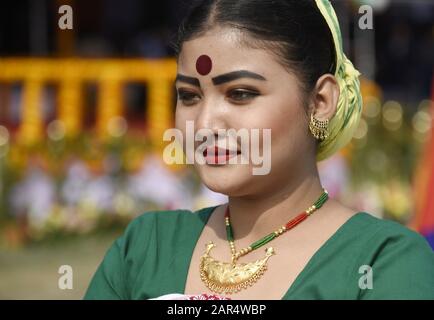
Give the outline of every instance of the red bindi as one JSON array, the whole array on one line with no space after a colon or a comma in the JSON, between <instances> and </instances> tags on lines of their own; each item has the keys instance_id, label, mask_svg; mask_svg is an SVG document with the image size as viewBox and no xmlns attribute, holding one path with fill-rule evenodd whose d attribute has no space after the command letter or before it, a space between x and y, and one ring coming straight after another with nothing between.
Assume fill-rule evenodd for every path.
<instances>
[{"instance_id":1,"label":"red bindi","mask_svg":"<svg viewBox=\"0 0 434 320\"><path fill-rule=\"evenodd\" d=\"M199 74L203 76L206 75L207 75L211 72L212 68L212 62L211 58L207 55L202 55L197 59L196 64L196 69Z\"/></svg>"}]
</instances>

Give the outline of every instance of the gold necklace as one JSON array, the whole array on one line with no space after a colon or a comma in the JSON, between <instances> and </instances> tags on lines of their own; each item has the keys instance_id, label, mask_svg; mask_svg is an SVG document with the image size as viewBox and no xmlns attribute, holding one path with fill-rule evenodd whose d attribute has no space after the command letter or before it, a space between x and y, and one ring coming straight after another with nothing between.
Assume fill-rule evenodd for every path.
<instances>
[{"instance_id":1,"label":"gold necklace","mask_svg":"<svg viewBox=\"0 0 434 320\"><path fill-rule=\"evenodd\" d=\"M211 257L210 252L216 245L211 241L207 243L205 252L201 258L200 263L200 275L201 279L210 290L217 293L223 293L230 294L247 288L255 283L263 274L267 268L267 262L270 257L276 253L272 246L265 249L266 254L264 258L248 263L236 263L240 256L241 257L271 241L285 232L291 229L303 221L310 215L324 204L328 199L328 192L323 187L323 193L313 205L293 219L288 222L280 228L237 252L235 247L232 227L230 221L230 217L229 204L227 207L225 215L226 232L232 255L232 260L230 263L226 262L221 262Z\"/></svg>"}]
</instances>

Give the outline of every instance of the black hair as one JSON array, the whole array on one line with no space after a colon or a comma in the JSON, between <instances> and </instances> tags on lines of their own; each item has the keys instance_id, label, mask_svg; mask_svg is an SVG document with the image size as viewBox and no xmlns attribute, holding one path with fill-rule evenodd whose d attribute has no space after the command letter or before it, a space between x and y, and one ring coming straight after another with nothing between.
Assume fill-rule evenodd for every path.
<instances>
[{"instance_id":1,"label":"black hair","mask_svg":"<svg viewBox=\"0 0 434 320\"><path fill-rule=\"evenodd\" d=\"M184 42L198 37L215 27L232 27L241 30L244 34L250 36L242 43L251 47L269 49L276 55L283 66L296 73L304 89L309 92L313 89L319 77L326 73L335 73L336 58L334 42L329 28L325 19L318 8L314 0L199 0L194 3L189 13L180 25L173 48L178 58Z\"/></svg>"}]
</instances>

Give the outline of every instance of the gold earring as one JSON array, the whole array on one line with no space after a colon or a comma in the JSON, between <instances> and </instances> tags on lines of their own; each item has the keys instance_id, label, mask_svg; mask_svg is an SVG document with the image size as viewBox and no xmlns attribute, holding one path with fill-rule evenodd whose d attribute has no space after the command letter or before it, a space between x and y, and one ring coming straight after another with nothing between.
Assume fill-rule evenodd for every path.
<instances>
[{"instance_id":1,"label":"gold earring","mask_svg":"<svg viewBox=\"0 0 434 320\"><path fill-rule=\"evenodd\" d=\"M310 121L309 128L314 137L318 140L322 141L326 139L327 138L329 134L328 129L329 121L328 119L324 120L319 120L314 117L312 112Z\"/></svg>"}]
</instances>

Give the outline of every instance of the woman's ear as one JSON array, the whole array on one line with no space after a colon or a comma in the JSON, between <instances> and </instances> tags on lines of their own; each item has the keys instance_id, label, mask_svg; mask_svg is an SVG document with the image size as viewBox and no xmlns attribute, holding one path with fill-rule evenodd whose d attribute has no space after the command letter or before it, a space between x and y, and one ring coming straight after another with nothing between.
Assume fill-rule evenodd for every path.
<instances>
[{"instance_id":1,"label":"woman's ear","mask_svg":"<svg viewBox=\"0 0 434 320\"><path fill-rule=\"evenodd\" d=\"M312 100L311 100L313 104L311 109L316 119L321 120L331 119L334 115L336 113L339 96L340 93L339 86L335 77L331 74L324 74L319 78L317 82L313 93Z\"/></svg>"}]
</instances>

